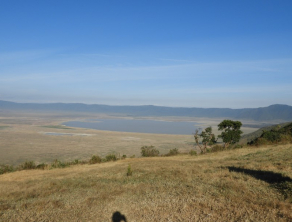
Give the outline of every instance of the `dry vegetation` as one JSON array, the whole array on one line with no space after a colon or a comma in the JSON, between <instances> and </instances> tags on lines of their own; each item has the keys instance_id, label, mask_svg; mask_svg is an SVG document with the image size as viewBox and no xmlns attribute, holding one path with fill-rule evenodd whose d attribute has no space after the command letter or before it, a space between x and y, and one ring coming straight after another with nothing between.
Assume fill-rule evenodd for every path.
<instances>
[{"instance_id":1,"label":"dry vegetation","mask_svg":"<svg viewBox=\"0 0 292 222\"><path fill-rule=\"evenodd\" d=\"M93 164L75 165L63 169L25 170L0 175L0 221L110 221L114 212L118 211L125 215L129 221L292 221L292 145L277 145L257 148L253 147L206 154L197 156L188 154L163 157L139 158L128 158L117 161ZM0 163L17 165L31 160L37 163L50 162L57 158L61 161L88 160L95 154L104 157L109 154L116 153L140 156L141 147L152 145L159 150L161 154L165 154L171 150L176 151L188 151L193 148L194 140L191 135L166 135L112 132L75 128L62 127L60 123L70 120L73 116L67 119L56 114L50 116L46 114L40 115L29 114L25 117L13 116L1 116L0 121ZM60 136L45 135L46 131L67 134ZM213 126L220 121L210 120L204 124ZM243 131L248 132L255 129L247 128ZM101 116L94 116L90 118L101 118ZM203 124L205 120L197 120Z\"/></svg>"},{"instance_id":2,"label":"dry vegetation","mask_svg":"<svg viewBox=\"0 0 292 222\"><path fill-rule=\"evenodd\" d=\"M63 169L21 171L0 175L0 220L5 221L110 221L114 212L118 211L125 215L129 221L292 221L292 148L291 144L258 148L246 148L226 151L196 156L182 155L167 157L137 158L90 165L78 165ZM126 176L130 164L133 176Z\"/></svg>"}]
</instances>

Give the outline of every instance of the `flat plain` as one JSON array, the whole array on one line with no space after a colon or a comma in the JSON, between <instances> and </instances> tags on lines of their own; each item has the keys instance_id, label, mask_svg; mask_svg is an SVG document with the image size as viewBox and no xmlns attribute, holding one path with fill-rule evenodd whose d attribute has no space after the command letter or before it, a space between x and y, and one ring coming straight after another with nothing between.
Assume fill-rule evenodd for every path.
<instances>
[{"instance_id":1,"label":"flat plain","mask_svg":"<svg viewBox=\"0 0 292 222\"><path fill-rule=\"evenodd\" d=\"M90 129L65 127L61 124L66 121L77 120L107 118L130 118L132 117L113 116L101 115L103 114L94 115L82 114L74 115L66 113L8 113L0 115L0 164L18 165L26 161L34 161L37 163L49 163L57 159L61 161L87 160L93 155L98 155L102 157L111 154L133 156L140 157L141 146L148 146L153 145L163 154L167 153L170 149L178 148L180 152L187 152L195 148L193 134L195 129L188 135L178 135L156 134L136 133L105 131ZM167 117L146 117L152 119L168 121L193 121L199 123L201 128L212 126L215 134L218 134L217 125L223 119L189 118ZM242 127L245 134L256 130L258 128ZM144 116L139 119L146 119Z\"/></svg>"}]
</instances>

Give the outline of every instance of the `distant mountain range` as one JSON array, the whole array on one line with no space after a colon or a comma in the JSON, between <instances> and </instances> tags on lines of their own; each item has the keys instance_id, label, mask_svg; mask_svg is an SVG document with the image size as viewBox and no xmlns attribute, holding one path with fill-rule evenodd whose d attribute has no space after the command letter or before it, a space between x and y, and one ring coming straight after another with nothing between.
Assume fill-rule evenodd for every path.
<instances>
[{"instance_id":1,"label":"distant mountain range","mask_svg":"<svg viewBox=\"0 0 292 222\"><path fill-rule=\"evenodd\" d=\"M234 109L226 108L194 108L172 107L155 106L151 105L139 106L121 106L99 105L98 104L90 105L79 103L19 103L4 101L0 101L0 112L5 110L22 111L51 111L74 112L82 112L114 114L121 114L129 116L178 116L197 117L218 118L245 119L260 121L280 120L285 121L292 121L292 106L276 104L267 107L255 108Z\"/></svg>"}]
</instances>

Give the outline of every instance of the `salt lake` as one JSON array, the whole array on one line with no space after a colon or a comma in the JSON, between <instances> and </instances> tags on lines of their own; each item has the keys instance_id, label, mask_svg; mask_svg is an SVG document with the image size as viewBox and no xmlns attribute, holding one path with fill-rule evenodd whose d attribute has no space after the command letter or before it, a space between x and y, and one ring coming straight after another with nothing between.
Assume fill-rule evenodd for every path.
<instances>
[{"instance_id":1,"label":"salt lake","mask_svg":"<svg viewBox=\"0 0 292 222\"><path fill-rule=\"evenodd\" d=\"M195 132L196 128L199 128L198 124L194 122L172 121L145 120L133 119L93 119L95 120L77 121L72 121L61 123L64 125L70 127L76 127L93 129L110 131L129 132L147 133L162 134L173 134L190 135Z\"/></svg>"}]
</instances>

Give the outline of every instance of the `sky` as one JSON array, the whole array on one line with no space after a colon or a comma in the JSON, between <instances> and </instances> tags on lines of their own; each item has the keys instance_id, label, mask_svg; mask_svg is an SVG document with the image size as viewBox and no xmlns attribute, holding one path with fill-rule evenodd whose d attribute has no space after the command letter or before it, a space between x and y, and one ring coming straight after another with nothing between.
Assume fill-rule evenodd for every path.
<instances>
[{"instance_id":1,"label":"sky","mask_svg":"<svg viewBox=\"0 0 292 222\"><path fill-rule=\"evenodd\" d=\"M0 100L19 102L48 103L55 102L118 105L152 105L176 107L233 108L246 108L263 107L275 104L292 104L292 0L224 0L216 1L207 0L201 1L175 0L93 0L74 1L50 0L0 0Z\"/></svg>"}]
</instances>

